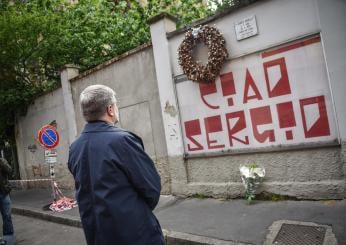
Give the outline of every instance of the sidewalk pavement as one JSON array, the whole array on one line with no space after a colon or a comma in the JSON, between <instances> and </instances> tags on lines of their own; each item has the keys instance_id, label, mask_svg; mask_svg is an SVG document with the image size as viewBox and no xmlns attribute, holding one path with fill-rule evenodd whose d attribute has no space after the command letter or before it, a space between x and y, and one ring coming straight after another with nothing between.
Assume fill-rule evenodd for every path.
<instances>
[{"instance_id":1,"label":"sidewalk pavement","mask_svg":"<svg viewBox=\"0 0 346 245\"><path fill-rule=\"evenodd\" d=\"M154 212L160 222L163 229L165 230L166 236L175 241L194 241L194 243L170 243L174 244L262 244L265 240L268 233L268 229L275 221L282 220L288 220L306 222L311 222L331 226L339 245L346 245L346 200L310 201L280 201L276 202L268 201L256 201L249 206L244 200L226 200L226 201L211 199L187 198L179 198L172 196L161 196L160 201ZM78 208L60 213L49 211L43 208L52 201L50 190L40 189L30 189L32 190L13 191L11 196L13 204L13 212L19 214L47 220L59 223L80 227L80 221ZM74 192L64 192L66 197L74 197Z\"/></svg>"}]
</instances>

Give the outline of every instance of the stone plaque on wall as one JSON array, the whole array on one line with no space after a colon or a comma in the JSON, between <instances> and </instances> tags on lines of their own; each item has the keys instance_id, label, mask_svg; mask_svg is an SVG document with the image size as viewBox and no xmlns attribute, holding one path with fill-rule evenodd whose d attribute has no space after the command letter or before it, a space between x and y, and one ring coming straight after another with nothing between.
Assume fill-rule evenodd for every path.
<instances>
[{"instance_id":1,"label":"stone plaque on wall","mask_svg":"<svg viewBox=\"0 0 346 245\"><path fill-rule=\"evenodd\" d=\"M256 19L255 15L250 17L246 18L236 23L235 26L236 37L238 41L254 36L258 34L258 31Z\"/></svg>"}]
</instances>

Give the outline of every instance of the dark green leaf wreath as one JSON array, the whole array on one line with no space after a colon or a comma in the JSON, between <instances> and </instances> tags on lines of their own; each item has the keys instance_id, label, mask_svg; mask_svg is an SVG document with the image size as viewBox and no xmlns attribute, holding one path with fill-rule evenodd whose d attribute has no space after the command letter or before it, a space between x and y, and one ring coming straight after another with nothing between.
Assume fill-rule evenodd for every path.
<instances>
[{"instance_id":1,"label":"dark green leaf wreath","mask_svg":"<svg viewBox=\"0 0 346 245\"><path fill-rule=\"evenodd\" d=\"M196 28L193 28L185 34L185 38L182 42L178 50L179 59L179 63L189 80L201 83L213 83L218 75L219 75L224 63L228 57L228 53L225 44L225 40L219 31L215 27L205 26L207 25ZM209 48L208 55L208 61L206 65L203 65L193 59L192 52L194 48L199 41L203 43Z\"/></svg>"}]
</instances>

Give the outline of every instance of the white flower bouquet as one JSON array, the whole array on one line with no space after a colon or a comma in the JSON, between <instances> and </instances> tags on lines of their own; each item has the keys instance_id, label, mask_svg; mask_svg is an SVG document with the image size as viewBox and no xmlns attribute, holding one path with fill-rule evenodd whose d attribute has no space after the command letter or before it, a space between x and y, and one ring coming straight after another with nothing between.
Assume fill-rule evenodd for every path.
<instances>
[{"instance_id":1,"label":"white flower bouquet","mask_svg":"<svg viewBox=\"0 0 346 245\"><path fill-rule=\"evenodd\" d=\"M265 174L265 169L260 167L256 164L251 164L248 166L242 165L240 166L240 170L242 182L245 188L245 197L249 204L255 197L255 194L259 186L263 181Z\"/></svg>"}]
</instances>

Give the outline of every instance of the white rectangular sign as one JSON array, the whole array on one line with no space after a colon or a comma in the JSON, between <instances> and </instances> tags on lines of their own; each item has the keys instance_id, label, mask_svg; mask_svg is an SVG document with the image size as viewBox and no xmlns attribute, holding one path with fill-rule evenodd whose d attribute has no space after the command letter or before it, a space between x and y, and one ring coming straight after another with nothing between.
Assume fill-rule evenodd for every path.
<instances>
[{"instance_id":1,"label":"white rectangular sign","mask_svg":"<svg viewBox=\"0 0 346 245\"><path fill-rule=\"evenodd\" d=\"M248 37L254 36L258 34L257 24L255 16L251 16L242 20L235 24L235 28L236 36L237 40L239 41L243 39L250 38Z\"/></svg>"},{"instance_id":2,"label":"white rectangular sign","mask_svg":"<svg viewBox=\"0 0 346 245\"><path fill-rule=\"evenodd\" d=\"M181 113L185 150L187 154L210 152L222 152L239 149L253 148L258 149L269 146L298 145L304 143L331 142L337 140L337 134L333 108L320 37L316 36L294 42L266 51L252 54L233 60L225 65L223 72L214 84L205 85L188 81L177 83L177 92Z\"/></svg>"},{"instance_id":3,"label":"white rectangular sign","mask_svg":"<svg viewBox=\"0 0 346 245\"><path fill-rule=\"evenodd\" d=\"M53 164L57 162L57 153L55 149L50 149L52 150L45 150L45 162L48 164Z\"/></svg>"}]
</instances>

